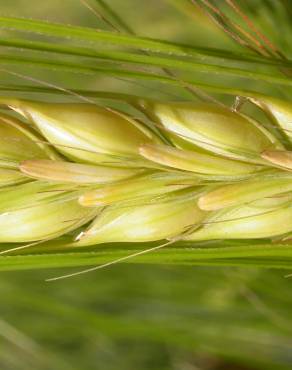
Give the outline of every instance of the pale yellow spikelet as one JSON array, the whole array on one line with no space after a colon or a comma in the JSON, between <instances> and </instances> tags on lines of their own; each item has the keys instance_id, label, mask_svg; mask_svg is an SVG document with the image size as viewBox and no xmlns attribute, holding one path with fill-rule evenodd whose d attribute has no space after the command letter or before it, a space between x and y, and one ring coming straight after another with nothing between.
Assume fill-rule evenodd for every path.
<instances>
[{"instance_id":1,"label":"pale yellow spikelet","mask_svg":"<svg viewBox=\"0 0 292 370\"><path fill-rule=\"evenodd\" d=\"M250 239L269 238L285 234L292 231L292 194L285 197L280 197L268 198L237 207L227 208L210 214L210 215L199 229L184 238L193 241L203 240L226 239Z\"/></svg>"},{"instance_id":2,"label":"pale yellow spikelet","mask_svg":"<svg viewBox=\"0 0 292 370\"><path fill-rule=\"evenodd\" d=\"M176 103L168 104L142 101L140 103L155 120L169 132L187 141L212 152L232 158L257 163L261 163L260 153L268 149L273 149L282 148L282 146L275 137L261 126L254 120L248 117L223 107L212 104L204 104Z\"/></svg>"},{"instance_id":3,"label":"pale yellow spikelet","mask_svg":"<svg viewBox=\"0 0 292 370\"><path fill-rule=\"evenodd\" d=\"M91 104L79 103L75 104L65 103L44 103L21 100L16 100L10 103L10 107L23 115L37 127L46 139L52 143L58 151L70 158L78 162L98 163L103 162L120 162L124 157L134 160L139 160L139 146L144 143L156 141L158 140L150 130L130 117L122 113Z\"/></svg>"},{"instance_id":4,"label":"pale yellow spikelet","mask_svg":"<svg viewBox=\"0 0 292 370\"><path fill-rule=\"evenodd\" d=\"M29 242L44 240L58 237L85 224L93 218L98 213L99 209L90 209L80 206L77 201L77 196L67 188L58 187L38 182L16 186L6 191L0 191L0 242L6 243Z\"/></svg>"},{"instance_id":5,"label":"pale yellow spikelet","mask_svg":"<svg viewBox=\"0 0 292 370\"><path fill-rule=\"evenodd\" d=\"M23 174L16 170L12 169L4 168L0 168L0 188L3 187L11 186L28 181L28 180Z\"/></svg>"},{"instance_id":6,"label":"pale yellow spikelet","mask_svg":"<svg viewBox=\"0 0 292 370\"><path fill-rule=\"evenodd\" d=\"M175 237L192 227L199 224L204 218L206 214L197 207L196 200L192 197L181 197L179 195L174 199L168 201L158 202L152 204L124 207L108 207L101 213L89 228L79 236L76 246L84 246L102 243L117 242L146 242Z\"/></svg>"},{"instance_id":7,"label":"pale yellow spikelet","mask_svg":"<svg viewBox=\"0 0 292 370\"><path fill-rule=\"evenodd\" d=\"M262 178L257 178L233 184L218 186L202 195L198 200L198 204L201 209L209 211L213 211L232 206L237 206L257 200L292 191L292 174L288 174L278 171L266 176Z\"/></svg>"},{"instance_id":8,"label":"pale yellow spikelet","mask_svg":"<svg viewBox=\"0 0 292 370\"><path fill-rule=\"evenodd\" d=\"M79 201L81 205L90 207L99 206L104 206L119 202L134 200L136 202L140 202L143 204L151 196L156 197L163 194L190 187L193 187L200 184L199 178L189 176L184 174L163 172L156 172L137 177L135 178L101 187L97 189L86 192L80 196Z\"/></svg>"},{"instance_id":9,"label":"pale yellow spikelet","mask_svg":"<svg viewBox=\"0 0 292 370\"><path fill-rule=\"evenodd\" d=\"M259 94L253 94L253 96L249 98L252 102L262 108L281 128L283 133L292 141L292 106L290 102L277 98Z\"/></svg>"},{"instance_id":10,"label":"pale yellow spikelet","mask_svg":"<svg viewBox=\"0 0 292 370\"><path fill-rule=\"evenodd\" d=\"M261 154L262 158L271 163L274 165L287 170L292 170L292 152L290 151L282 151L269 150L265 151Z\"/></svg>"},{"instance_id":11,"label":"pale yellow spikelet","mask_svg":"<svg viewBox=\"0 0 292 370\"><path fill-rule=\"evenodd\" d=\"M28 129L22 122L15 118L1 113L0 116L0 165L5 166L13 166L13 163L17 163L26 159L39 158L37 159L54 157L54 153L52 151L48 151L43 148L41 143L38 143L38 136Z\"/></svg>"},{"instance_id":12,"label":"pale yellow spikelet","mask_svg":"<svg viewBox=\"0 0 292 370\"><path fill-rule=\"evenodd\" d=\"M62 161L44 160L28 160L21 162L19 167L22 173L33 178L57 182L83 184L106 184L133 177L144 171L141 169L130 169L118 167L109 167L98 165L89 165Z\"/></svg>"},{"instance_id":13,"label":"pale yellow spikelet","mask_svg":"<svg viewBox=\"0 0 292 370\"><path fill-rule=\"evenodd\" d=\"M172 146L149 144L145 144L140 147L140 151L141 155L148 159L163 165L182 170L193 172L197 174L215 176L229 177L246 176L261 170L263 168L258 165L246 163L216 156L211 154L206 154L193 151L189 151L171 147Z\"/></svg>"}]
</instances>

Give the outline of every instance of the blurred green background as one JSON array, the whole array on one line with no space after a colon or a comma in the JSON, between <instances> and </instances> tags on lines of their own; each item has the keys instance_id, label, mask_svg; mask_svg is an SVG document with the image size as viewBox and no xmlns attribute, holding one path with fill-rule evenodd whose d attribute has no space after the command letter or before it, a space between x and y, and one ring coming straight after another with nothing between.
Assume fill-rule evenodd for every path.
<instances>
[{"instance_id":1,"label":"blurred green background","mask_svg":"<svg viewBox=\"0 0 292 370\"><path fill-rule=\"evenodd\" d=\"M128 370L132 369L149 370L246 370L261 369L290 370L292 366L292 280L284 279L284 271L241 268L133 265L122 264L79 277L57 282L44 282L47 277L60 275L60 271L7 272L0 275L0 370L44 370L48 369L67 370ZM238 48L199 12L183 7L181 0L108 0L108 2L139 35L154 37L212 47ZM80 0L70 0L41 2L34 0L1 0L1 15L28 17L85 26L106 28L103 22L94 15ZM33 71L18 69L23 73L63 86L140 93L151 96L177 93L175 89L143 83L130 83L115 79L92 78L92 76L74 76L53 72ZM261 1L253 0L255 18L267 29L273 28L273 18L266 18L269 7L261 9ZM269 35L283 48L290 42L289 34L283 32L288 26L283 23L278 25L277 33ZM16 77L2 75L2 80L20 82ZM264 2L276 4L278 0ZM94 0L90 4L95 6Z\"/></svg>"},{"instance_id":2,"label":"blurred green background","mask_svg":"<svg viewBox=\"0 0 292 370\"><path fill-rule=\"evenodd\" d=\"M70 370L121 369L185 370L206 369L218 370L279 369L291 369L292 361L291 298L291 281L283 279L282 271L267 271L229 268L179 267L158 267L130 265L125 264L76 278L53 283L44 282L45 278L60 274L60 271L2 273L0 284L1 299L0 342L0 355L1 369L66 369Z\"/></svg>"}]
</instances>

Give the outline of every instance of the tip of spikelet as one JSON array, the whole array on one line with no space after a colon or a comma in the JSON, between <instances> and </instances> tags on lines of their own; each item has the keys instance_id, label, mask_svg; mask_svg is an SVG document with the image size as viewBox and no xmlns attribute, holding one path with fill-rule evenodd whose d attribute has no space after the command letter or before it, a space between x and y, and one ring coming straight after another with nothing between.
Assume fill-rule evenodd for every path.
<instances>
[{"instance_id":1,"label":"tip of spikelet","mask_svg":"<svg viewBox=\"0 0 292 370\"><path fill-rule=\"evenodd\" d=\"M292 152L288 151L280 150L267 150L260 154L262 158L275 165L286 169L292 170Z\"/></svg>"}]
</instances>

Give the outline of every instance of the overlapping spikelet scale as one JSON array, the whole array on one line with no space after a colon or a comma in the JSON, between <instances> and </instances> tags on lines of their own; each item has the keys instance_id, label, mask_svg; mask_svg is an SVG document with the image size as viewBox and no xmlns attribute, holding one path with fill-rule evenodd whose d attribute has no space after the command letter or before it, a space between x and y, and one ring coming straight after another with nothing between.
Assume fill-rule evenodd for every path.
<instances>
[{"instance_id":1,"label":"overlapping spikelet scale","mask_svg":"<svg viewBox=\"0 0 292 370\"><path fill-rule=\"evenodd\" d=\"M292 232L292 153L288 150L292 143L292 107L289 103L262 96L249 98L270 116L282 135L274 136L275 126L271 131L249 116L212 104L162 103L138 100L136 106L147 112L147 125L119 111L88 104L55 104L13 99L1 99L11 110L10 114L0 115L0 243L19 243L49 240L69 234L72 241L71 246L86 246L110 242L143 242L161 240L195 240L264 238L283 237ZM153 127L148 123L151 117Z\"/></svg>"}]
</instances>

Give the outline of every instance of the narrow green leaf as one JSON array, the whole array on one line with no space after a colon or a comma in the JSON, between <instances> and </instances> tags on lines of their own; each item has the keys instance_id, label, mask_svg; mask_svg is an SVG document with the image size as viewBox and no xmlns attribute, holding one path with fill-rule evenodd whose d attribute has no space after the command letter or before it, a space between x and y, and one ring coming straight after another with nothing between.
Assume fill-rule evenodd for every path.
<instances>
[{"instance_id":1,"label":"narrow green leaf","mask_svg":"<svg viewBox=\"0 0 292 370\"><path fill-rule=\"evenodd\" d=\"M181 78L178 80L174 77L164 76L151 73L134 71L125 69L112 67L111 69L102 67L87 66L84 64L80 64L67 61L54 61L46 59L41 59L33 57L15 56L2 54L0 57L0 63L9 65L13 64L20 65L24 64L53 70L57 70L76 73L90 74L101 73L115 77L122 77L135 78L145 80L149 80L172 84L176 86L184 86L184 83L196 85L196 80L188 78ZM286 86L292 86L292 79L286 77L274 76L267 74L239 69L212 65L199 64L192 63L187 65L189 70L191 70L202 73L231 76L263 81L268 83ZM186 67L185 62L171 63L170 60L146 56L141 57L137 55L126 58L128 63L138 63L130 60L134 58L139 58L139 63L145 65L151 65L152 60L152 65L169 67L173 64L173 68L185 69Z\"/></svg>"},{"instance_id":2,"label":"narrow green leaf","mask_svg":"<svg viewBox=\"0 0 292 370\"><path fill-rule=\"evenodd\" d=\"M275 268L292 269L292 246L277 244L277 245L253 243L252 241L241 246L237 245L233 246L222 247L220 242L212 248L206 246L206 244L188 244L184 247L180 247L168 246L159 251L126 260L130 263L151 263L168 264L191 265L207 265L255 266L269 268ZM67 267L88 266L103 264L137 252L149 248L149 244L139 243L139 244L120 246L111 244L102 246L90 252L81 252L77 248L75 252L60 252L52 254L39 254L8 256L0 256L0 271Z\"/></svg>"},{"instance_id":3,"label":"narrow green leaf","mask_svg":"<svg viewBox=\"0 0 292 370\"><path fill-rule=\"evenodd\" d=\"M23 32L39 34L45 36L80 40L96 46L102 43L114 46L130 47L155 53L162 53L170 55L185 56L206 56L222 58L226 61L228 59L237 61L241 61L267 63L285 66L292 66L292 61L283 61L271 58L267 58L256 56L250 54L236 53L224 50L215 49L191 46L182 44L173 43L168 41L158 40L130 35L125 35L107 31L103 31L89 28L47 22L37 20L7 17L0 17L0 28Z\"/></svg>"},{"instance_id":4,"label":"narrow green leaf","mask_svg":"<svg viewBox=\"0 0 292 370\"><path fill-rule=\"evenodd\" d=\"M84 48L73 46L67 46L44 42L29 41L16 39L6 40L0 40L0 45L18 48L24 48L37 51L58 53L67 55L71 55L95 58L108 61L123 63L135 64L147 66L151 66L165 68L170 68L176 70L204 73L212 73L220 75L233 76L265 81L267 82L291 86L292 84L292 80L286 77L276 76L270 75L270 74L225 66L207 64L193 61L182 60L174 57L170 58L154 56L146 54L141 55L131 52L109 51L96 51L88 48ZM7 56L3 55L1 57L4 63L7 57ZM20 57L16 57L11 56L11 59L19 59ZM84 67L82 71L86 71L88 67ZM26 57L21 57L24 61ZM80 69L83 66L79 65ZM64 65L66 61L61 64Z\"/></svg>"}]
</instances>

